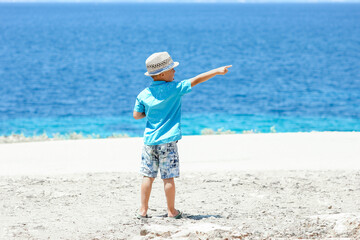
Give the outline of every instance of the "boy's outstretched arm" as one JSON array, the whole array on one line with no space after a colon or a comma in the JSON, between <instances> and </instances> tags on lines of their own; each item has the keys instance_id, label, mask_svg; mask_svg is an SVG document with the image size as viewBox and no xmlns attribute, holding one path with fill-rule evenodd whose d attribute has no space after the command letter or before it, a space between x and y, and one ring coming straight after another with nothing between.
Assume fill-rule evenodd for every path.
<instances>
[{"instance_id":1,"label":"boy's outstretched arm","mask_svg":"<svg viewBox=\"0 0 360 240\"><path fill-rule=\"evenodd\" d=\"M190 79L191 83L191 87L192 87L200 83L204 82L217 75L223 75L227 73L228 72L228 68L232 67L232 65L227 65L229 66L225 66L211 70L207 72L200 74L195 77Z\"/></svg>"}]
</instances>

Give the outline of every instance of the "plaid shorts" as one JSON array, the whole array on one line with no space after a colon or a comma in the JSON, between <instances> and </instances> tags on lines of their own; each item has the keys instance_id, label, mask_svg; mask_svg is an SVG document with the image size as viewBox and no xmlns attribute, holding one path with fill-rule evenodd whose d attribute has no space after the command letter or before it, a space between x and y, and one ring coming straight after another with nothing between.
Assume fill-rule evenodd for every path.
<instances>
[{"instance_id":1,"label":"plaid shorts","mask_svg":"<svg viewBox=\"0 0 360 240\"><path fill-rule=\"evenodd\" d=\"M167 143L158 145L144 145L142 152L142 157L140 173L145 176L155 178L157 177L159 167L160 167L161 179L166 179L170 178L179 177L179 159L177 146L176 142Z\"/></svg>"}]
</instances>

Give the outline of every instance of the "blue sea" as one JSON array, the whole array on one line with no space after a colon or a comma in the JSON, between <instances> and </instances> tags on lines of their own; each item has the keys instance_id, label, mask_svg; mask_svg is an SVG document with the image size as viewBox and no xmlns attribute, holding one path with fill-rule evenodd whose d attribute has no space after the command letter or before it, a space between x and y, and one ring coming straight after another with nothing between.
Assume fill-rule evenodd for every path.
<instances>
[{"instance_id":1,"label":"blue sea","mask_svg":"<svg viewBox=\"0 0 360 240\"><path fill-rule=\"evenodd\" d=\"M176 69L175 81L180 81L220 66L233 64L227 75L216 77L194 88L191 93L183 97L182 110L182 130L184 135L196 135L206 128L229 130L239 133L246 131L263 132L360 131L360 4L181 4L79 3L0 3L0 136L22 133L26 136L76 133L95 134L106 137L116 134L126 134L130 136L142 136L146 120L133 120L132 113L137 94L151 83L151 78L144 76L146 58L154 52L168 51L174 60L181 63Z\"/></svg>"}]
</instances>

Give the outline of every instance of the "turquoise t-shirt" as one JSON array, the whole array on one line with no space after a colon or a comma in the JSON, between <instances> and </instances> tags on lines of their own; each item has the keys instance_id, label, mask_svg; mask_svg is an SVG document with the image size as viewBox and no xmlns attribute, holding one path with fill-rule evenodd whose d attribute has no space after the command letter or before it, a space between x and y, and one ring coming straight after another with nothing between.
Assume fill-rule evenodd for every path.
<instances>
[{"instance_id":1,"label":"turquoise t-shirt","mask_svg":"<svg viewBox=\"0 0 360 240\"><path fill-rule=\"evenodd\" d=\"M190 80L184 80L180 82L153 81L150 86L142 91L137 97L134 109L137 112L145 112L147 120L144 136L144 143L147 145L157 145L172 142L181 139L181 128L180 124L181 114L181 97L185 94L191 92L191 84Z\"/></svg>"}]
</instances>

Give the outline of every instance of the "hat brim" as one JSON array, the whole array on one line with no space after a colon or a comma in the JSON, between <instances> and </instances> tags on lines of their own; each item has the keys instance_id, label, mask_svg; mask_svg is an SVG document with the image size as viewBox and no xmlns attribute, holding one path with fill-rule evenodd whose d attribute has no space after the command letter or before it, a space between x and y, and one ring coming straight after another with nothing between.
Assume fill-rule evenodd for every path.
<instances>
[{"instance_id":1,"label":"hat brim","mask_svg":"<svg viewBox=\"0 0 360 240\"><path fill-rule=\"evenodd\" d=\"M170 68L166 69L168 68L166 68L162 71L155 74L151 74L147 72L143 75L150 76L155 76L161 74L161 73L172 69L178 66L179 64L179 62L174 62L174 65Z\"/></svg>"}]
</instances>

